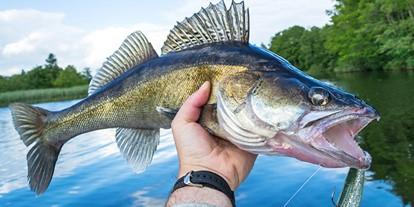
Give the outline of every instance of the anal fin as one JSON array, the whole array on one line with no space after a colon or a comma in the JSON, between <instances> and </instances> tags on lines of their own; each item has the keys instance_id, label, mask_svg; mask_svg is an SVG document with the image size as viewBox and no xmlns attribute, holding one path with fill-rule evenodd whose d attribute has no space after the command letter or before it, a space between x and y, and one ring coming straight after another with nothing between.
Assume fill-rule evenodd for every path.
<instances>
[{"instance_id":1,"label":"anal fin","mask_svg":"<svg viewBox=\"0 0 414 207\"><path fill-rule=\"evenodd\" d=\"M140 172L146 169L146 168L151 162L160 140L159 138L160 136L159 129L154 130L152 129L141 129L121 128L116 129L116 141L119 148L124 157L136 173Z\"/></svg>"}]
</instances>

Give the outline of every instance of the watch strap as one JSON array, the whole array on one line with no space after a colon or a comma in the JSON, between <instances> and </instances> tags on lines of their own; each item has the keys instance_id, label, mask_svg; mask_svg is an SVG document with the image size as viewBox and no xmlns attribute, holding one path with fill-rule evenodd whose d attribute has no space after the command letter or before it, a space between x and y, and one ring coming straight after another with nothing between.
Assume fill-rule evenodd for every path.
<instances>
[{"instance_id":1,"label":"watch strap","mask_svg":"<svg viewBox=\"0 0 414 207\"><path fill-rule=\"evenodd\" d=\"M228 184L222 177L215 173L208 171L190 171L184 176L178 179L174 186L173 190L171 191L173 192L178 189L186 186L201 187L208 187L219 191L225 194L230 200L233 206L235 206L235 198L234 193L231 189Z\"/></svg>"}]
</instances>

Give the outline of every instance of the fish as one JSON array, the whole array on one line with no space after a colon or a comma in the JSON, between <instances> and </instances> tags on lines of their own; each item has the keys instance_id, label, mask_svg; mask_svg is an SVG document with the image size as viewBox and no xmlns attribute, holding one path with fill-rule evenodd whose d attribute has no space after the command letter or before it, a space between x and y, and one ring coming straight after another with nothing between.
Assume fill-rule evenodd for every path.
<instances>
[{"instance_id":1,"label":"fish","mask_svg":"<svg viewBox=\"0 0 414 207\"><path fill-rule=\"evenodd\" d=\"M346 167L367 168L372 160L369 153L364 152L354 140L355 135L373 120L379 119L379 112L359 98L339 88L318 80L306 74L275 53L249 43L250 26L249 21L249 10L242 1L238 3L232 2L229 8L222 2L211 4L193 15L176 24L167 37L159 56L142 32L138 31L131 33L120 46L103 64L93 77L89 85L88 96L68 108L57 111L53 111L22 103L14 103L9 106L15 128L23 142L29 149L27 154L28 182L31 190L38 194L45 192L51 181L59 153L66 142L81 134L96 130L108 128L116 128L115 139L121 153L134 171L141 172L149 165L160 141L160 129L169 129L173 119L185 100L205 82L209 80L212 88L208 102L203 108L199 122L209 133L232 143L241 149L257 154L290 156L299 160L331 168Z\"/></svg>"},{"instance_id":2,"label":"fish","mask_svg":"<svg viewBox=\"0 0 414 207\"><path fill-rule=\"evenodd\" d=\"M338 202L337 207L359 207L362 197L364 185L365 175L365 169L360 169L350 168L347 175L343 189Z\"/></svg>"}]
</instances>

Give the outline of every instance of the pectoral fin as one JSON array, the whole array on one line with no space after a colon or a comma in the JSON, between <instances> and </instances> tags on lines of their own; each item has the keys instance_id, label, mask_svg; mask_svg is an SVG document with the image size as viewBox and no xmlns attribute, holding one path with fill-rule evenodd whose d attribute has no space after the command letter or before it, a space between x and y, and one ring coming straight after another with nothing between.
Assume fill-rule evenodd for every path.
<instances>
[{"instance_id":1,"label":"pectoral fin","mask_svg":"<svg viewBox=\"0 0 414 207\"><path fill-rule=\"evenodd\" d=\"M156 108L157 112L171 120L173 120L179 109L175 109L169 108L159 106L157 107Z\"/></svg>"},{"instance_id":2,"label":"pectoral fin","mask_svg":"<svg viewBox=\"0 0 414 207\"><path fill-rule=\"evenodd\" d=\"M156 150L159 143L159 139L160 135L159 133L159 129L156 130L142 129L118 128L116 131L116 141L119 148L121 152L134 171L138 173L146 169L146 168L151 162L154 154Z\"/></svg>"}]
</instances>

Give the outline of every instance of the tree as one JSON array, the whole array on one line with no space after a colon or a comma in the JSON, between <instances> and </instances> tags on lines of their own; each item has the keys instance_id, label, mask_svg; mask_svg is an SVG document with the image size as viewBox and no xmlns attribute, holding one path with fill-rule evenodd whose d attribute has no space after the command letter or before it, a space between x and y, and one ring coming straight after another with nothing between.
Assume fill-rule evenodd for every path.
<instances>
[{"instance_id":1,"label":"tree","mask_svg":"<svg viewBox=\"0 0 414 207\"><path fill-rule=\"evenodd\" d=\"M81 73L88 82L90 82L90 81L92 78L91 71L89 67L87 67L83 69L82 73Z\"/></svg>"},{"instance_id":2,"label":"tree","mask_svg":"<svg viewBox=\"0 0 414 207\"><path fill-rule=\"evenodd\" d=\"M276 34L272 39L270 49L271 50L287 59L295 66L303 70L309 70L315 72L321 72L331 71L335 64L336 56L334 53L330 53L324 46L326 40L326 36L325 34L328 27L322 29L314 27L308 30L299 26L294 26Z\"/></svg>"},{"instance_id":3,"label":"tree","mask_svg":"<svg viewBox=\"0 0 414 207\"><path fill-rule=\"evenodd\" d=\"M272 38L271 43L269 49L284 57L288 60L294 65L298 67L302 67L303 66L300 62L300 51L299 53L301 41L300 40L303 34L306 31L304 27L298 26L294 26L290 28L289 28L278 33Z\"/></svg>"},{"instance_id":4,"label":"tree","mask_svg":"<svg viewBox=\"0 0 414 207\"><path fill-rule=\"evenodd\" d=\"M49 53L48 57L45 60L47 64L47 65L52 66L57 66L57 59L53 53Z\"/></svg>"},{"instance_id":5,"label":"tree","mask_svg":"<svg viewBox=\"0 0 414 207\"><path fill-rule=\"evenodd\" d=\"M48 88L52 87L52 83L54 79L54 75L52 74L46 69L41 66L38 66L27 72L27 80L29 85L33 88Z\"/></svg>"},{"instance_id":6,"label":"tree","mask_svg":"<svg viewBox=\"0 0 414 207\"><path fill-rule=\"evenodd\" d=\"M286 58L293 64L304 70L319 71L331 71L342 72L360 70L389 70L414 69L414 0L336 0L336 4L334 10L326 12L331 16L331 24L325 26L321 28L314 27L309 30L299 26L294 26L278 33L273 37L270 45L270 49Z\"/></svg>"},{"instance_id":7,"label":"tree","mask_svg":"<svg viewBox=\"0 0 414 207\"><path fill-rule=\"evenodd\" d=\"M83 75L79 74L74 66L70 65L68 65L64 70L60 71L59 75L58 76L53 82L53 86L56 87L70 87L78 85L83 85L88 83L88 81Z\"/></svg>"},{"instance_id":8,"label":"tree","mask_svg":"<svg viewBox=\"0 0 414 207\"><path fill-rule=\"evenodd\" d=\"M314 72L327 72L332 71L335 65L337 58L335 54L330 52L325 48L326 36L325 34L328 27L320 28L316 27L312 27L311 29L305 31L302 36L300 40L299 59L301 66L304 70L308 70Z\"/></svg>"},{"instance_id":9,"label":"tree","mask_svg":"<svg viewBox=\"0 0 414 207\"><path fill-rule=\"evenodd\" d=\"M0 76L0 92L31 89L49 88L58 87L69 87L79 85L83 85L88 84L91 78L90 68L85 68L83 72L79 73L74 66L69 65L64 69L60 68L57 64L57 58L51 52L46 60L46 64L42 66L37 66L26 72L27 71L22 70L20 74L13 75L9 77Z\"/></svg>"},{"instance_id":10,"label":"tree","mask_svg":"<svg viewBox=\"0 0 414 207\"><path fill-rule=\"evenodd\" d=\"M44 68L48 74L49 72L50 78L50 87L52 84L53 80L55 80L58 76L62 68L59 67L57 63L57 59L55 55L52 53L50 53L45 61L46 61Z\"/></svg>"}]
</instances>

